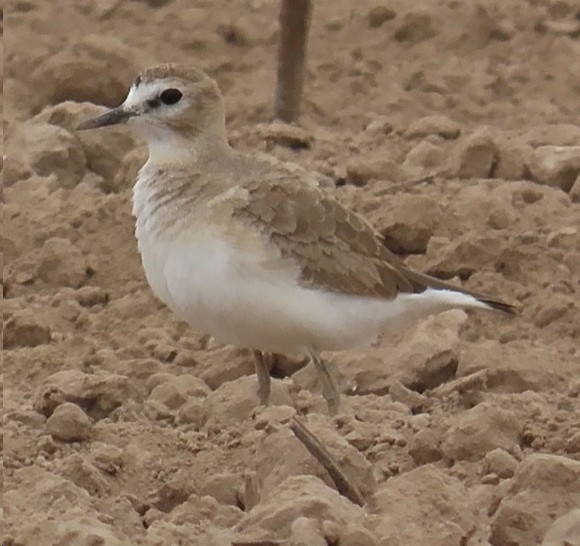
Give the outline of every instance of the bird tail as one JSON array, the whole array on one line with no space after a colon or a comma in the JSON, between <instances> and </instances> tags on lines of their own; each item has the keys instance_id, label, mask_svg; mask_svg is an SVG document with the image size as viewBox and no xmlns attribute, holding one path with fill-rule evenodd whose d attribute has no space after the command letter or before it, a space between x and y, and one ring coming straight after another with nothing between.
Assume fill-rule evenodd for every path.
<instances>
[{"instance_id":1,"label":"bird tail","mask_svg":"<svg viewBox=\"0 0 580 546\"><path fill-rule=\"evenodd\" d=\"M512 315L516 315L518 311L517 307L513 305L499 300L491 299L487 296L479 295L469 292L464 292L470 294L490 308L496 310Z\"/></svg>"},{"instance_id":2,"label":"bird tail","mask_svg":"<svg viewBox=\"0 0 580 546\"><path fill-rule=\"evenodd\" d=\"M443 290L447 290L464 294L473 298L483 305L475 305L478 307L484 307L503 312L507 314L514 315L518 313L518 308L514 305L503 301L496 298L460 287L454 285L440 279L421 273L412 270L406 269L405 274L412 283L417 292L421 292L429 288Z\"/></svg>"}]
</instances>

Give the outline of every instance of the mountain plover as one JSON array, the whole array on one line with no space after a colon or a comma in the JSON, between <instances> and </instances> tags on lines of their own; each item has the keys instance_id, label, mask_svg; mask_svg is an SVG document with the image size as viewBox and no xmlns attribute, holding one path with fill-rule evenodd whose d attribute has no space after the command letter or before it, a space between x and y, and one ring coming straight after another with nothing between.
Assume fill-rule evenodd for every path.
<instances>
[{"instance_id":1,"label":"mountain plover","mask_svg":"<svg viewBox=\"0 0 580 546\"><path fill-rule=\"evenodd\" d=\"M320 355L320 351L337 351L372 343L383 329L404 326L419 318L456 307L494 309L511 312L512 306L412 270L384 246L380 235L367 221L341 204L330 193L320 189L313 175L296 165L284 163L265 155L246 155L231 148L227 141L223 100L217 84L201 70L168 64L147 69L134 81L122 105L80 125L78 129L90 129L124 122L149 142L149 158L140 171L133 192L133 211L136 218L136 236L146 277L155 295L196 330L210 334L217 340L254 350L260 402L267 404L271 383L264 353L291 353L309 357L316 367L330 412L338 411L339 393Z\"/></svg>"}]
</instances>

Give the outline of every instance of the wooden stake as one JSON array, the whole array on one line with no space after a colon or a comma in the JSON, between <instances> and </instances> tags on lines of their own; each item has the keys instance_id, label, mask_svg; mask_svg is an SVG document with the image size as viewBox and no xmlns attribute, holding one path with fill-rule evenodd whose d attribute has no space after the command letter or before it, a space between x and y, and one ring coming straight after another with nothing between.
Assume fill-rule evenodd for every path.
<instances>
[{"instance_id":1,"label":"wooden stake","mask_svg":"<svg viewBox=\"0 0 580 546\"><path fill-rule=\"evenodd\" d=\"M305 72L305 66L309 26L312 12L312 0L281 0L280 22L281 32L278 54L278 67L275 106L275 113L276 117L288 123L293 122L298 118L303 91Z\"/></svg>"}]
</instances>

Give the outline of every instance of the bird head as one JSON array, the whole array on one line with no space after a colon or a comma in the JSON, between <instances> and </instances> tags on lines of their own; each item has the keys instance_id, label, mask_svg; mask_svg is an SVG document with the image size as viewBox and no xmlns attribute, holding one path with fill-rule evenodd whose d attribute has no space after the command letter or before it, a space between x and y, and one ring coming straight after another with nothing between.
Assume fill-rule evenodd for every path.
<instances>
[{"instance_id":1,"label":"bird head","mask_svg":"<svg viewBox=\"0 0 580 546\"><path fill-rule=\"evenodd\" d=\"M193 140L204 136L219 135L220 139L225 139L225 117L222 97L216 82L201 70L194 68L188 68L175 64L164 64L147 69L134 80L124 101L120 106L80 124L77 129L84 130L126 123L151 144L156 141L173 140L177 137L187 140Z\"/></svg>"}]
</instances>

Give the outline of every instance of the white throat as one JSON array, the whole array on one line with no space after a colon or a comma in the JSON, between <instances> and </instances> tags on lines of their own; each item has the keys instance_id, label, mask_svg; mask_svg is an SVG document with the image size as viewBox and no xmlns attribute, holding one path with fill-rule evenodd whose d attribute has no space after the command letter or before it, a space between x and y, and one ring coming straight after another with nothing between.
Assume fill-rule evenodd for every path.
<instances>
[{"instance_id":1,"label":"white throat","mask_svg":"<svg viewBox=\"0 0 580 546\"><path fill-rule=\"evenodd\" d=\"M169 129L155 128L156 129L148 128L144 135L148 143L149 149L149 162L154 163L182 163L184 162L195 163L203 153L203 144L199 142L188 139Z\"/></svg>"}]
</instances>

